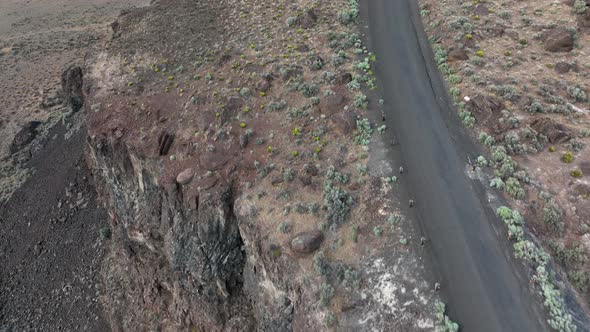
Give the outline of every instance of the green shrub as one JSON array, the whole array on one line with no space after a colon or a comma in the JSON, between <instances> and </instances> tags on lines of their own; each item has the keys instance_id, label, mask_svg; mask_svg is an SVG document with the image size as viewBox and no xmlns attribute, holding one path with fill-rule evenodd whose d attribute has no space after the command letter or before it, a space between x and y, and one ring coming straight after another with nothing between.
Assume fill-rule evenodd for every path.
<instances>
[{"instance_id":1,"label":"green shrub","mask_svg":"<svg viewBox=\"0 0 590 332\"><path fill-rule=\"evenodd\" d=\"M106 240L111 238L112 234L112 232L110 227L103 227L99 229L99 234L101 238L101 239Z\"/></svg>"},{"instance_id":2,"label":"green shrub","mask_svg":"<svg viewBox=\"0 0 590 332\"><path fill-rule=\"evenodd\" d=\"M556 288L550 275L546 268L550 256L531 241L524 239L524 233L518 230L513 236L512 240L515 241L513 245L515 256L533 264L534 275L533 279L539 286L541 293L544 298L544 305L548 307L550 317L547 321L551 327L559 331L572 332L576 331L576 327L572 321L572 317L567 311L562 297L560 291ZM524 223L520 214L506 207L499 207L496 212L506 224L520 227Z\"/></svg>"},{"instance_id":3,"label":"green shrub","mask_svg":"<svg viewBox=\"0 0 590 332\"><path fill-rule=\"evenodd\" d=\"M472 113L468 111L464 110L459 113L459 115L462 121L463 125L464 125L469 128L473 127L476 121L476 120Z\"/></svg>"},{"instance_id":4,"label":"green shrub","mask_svg":"<svg viewBox=\"0 0 590 332\"><path fill-rule=\"evenodd\" d=\"M492 86L492 91L499 96L500 96L508 100L514 101L515 100L521 96L518 93L515 88L509 85L500 85L496 86Z\"/></svg>"},{"instance_id":5,"label":"green shrub","mask_svg":"<svg viewBox=\"0 0 590 332\"><path fill-rule=\"evenodd\" d=\"M557 204L554 200L550 200L543 209L543 221L547 224L551 226L555 229L559 231L563 230L564 226L563 217L563 212L561 208Z\"/></svg>"},{"instance_id":6,"label":"green shrub","mask_svg":"<svg viewBox=\"0 0 590 332\"><path fill-rule=\"evenodd\" d=\"M505 189L508 194L512 197L516 199L522 199L524 198L526 194L520 183L516 178L511 177L506 181L505 185Z\"/></svg>"},{"instance_id":7,"label":"green shrub","mask_svg":"<svg viewBox=\"0 0 590 332\"><path fill-rule=\"evenodd\" d=\"M449 75L448 81L453 84L458 84L462 82L462 78L460 76L456 75L452 74L454 75Z\"/></svg>"},{"instance_id":8,"label":"green shrub","mask_svg":"<svg viewBox=\"0 0 590 332\"><path fill-rule=\"evenodd\" d=\"M491 136L488 134L484 132L481 132L479 136L479 141L483 144L489 147L492 147L495 143L495 139Z\"/></svg>"},{"instance_id":9,"label":"green shrub","mask_svg":"<svg viewBox=\"0 0 590 332\"><path fill-rule=\"evenodd\" d=\"M368 99L365 95L361 93L357 93L353 98L353 102L354 106L361 108L367 108L368 106Z\"/></svg>"},{"instance_id":10,"label":"green shrub","mask_svg":"<svg viewBox=\"0 0 590 332\"><path fill-rule=\"evenodd\" d=\"M568 274L569 277L575 287L579 290L584 293L588 290L590 282L590 276L587 271L580 270L576 270Z\"/></svg>"},{"instance_id":11,"label":"green shrub","mask_svg":"<svg viewBox=\"0 0 590 332\"><path fill-rule=\"evenodd\" d=\"M330 311L328 311L325 316L324 318L324 322L327 327L332 327L336 322L336 316Z\"/></svg>"},{"instance_id":12,"label":"green shrub","mask_svg":"<svg viewBox=\"0 0 590 332\"><path fill-rule=\"evenodd\" d=\"M574 5L574 9L577 14L585 14L587 10L587 5L585 0L575 0Z\"/></svg>"},{"instance_id":13,"label":"green shrub","mask_svg":"<svg viewBox=\"0 0 590 332\"><path fill-rule=\"evenodd\" d=\"M479 156L476 161L479 166L482 167L487 167L488 165L488 163L485 157L481 156Z\"/></svg>"},{"instance_id":14,"label":"green shrub","mask_svg":"<svg viewBox=\"0 0 590 332\"><path fill-rule=\"evenodd\" d=\"M371 141L371 135L372 137L374 131L368 119L364 118L365 119L360 119L356 121L357 127L355 136L355 140L356 144L363 145L369 145Z\"/></svg>"},{"instance_id":15,"label":"green shrub","mask_svg":"<svg viewBox=\"0 0 590 332\"><path fill-rule=\"evenodd\" d=\"M281 222L278 228L281 233L289 233L291 229L291 224L288 222Z\"/></svg>"},{"instance_id":16,"label":"green shrub","mask_svg":"<svg viewBox=\"0 0 590 332\"><path fill-rule=\"evenodd\" d=\"M289 182L293 181L295 177L295 173L291 168L287 168L283 170L283 180Z\"/></svg>"},{"instance_id":17,"label":"green shrub","mask_svg":"<svg viewBox=\"0 0 590 332\"><path fill-rule=\"evenodd\" d=\"M564 154L561 159L563 163L572 163L574 160L574 156L572 152L570 151L569 151L565 153Z\"/></svg>"},{"instance_id":18,"label":"green shrub","mask_svg":"<svg viewBox=\"0 0 590 332\"><path fill-rule=\"evenodd\" d=\"M323 306L327 306L331 303L330 302L334 295L335 291L333 287L329 284L327 283L323 283L320 287L320 302Z\"/></svg>"},{"instance_id":19,"label":"green shrub","mask_svg":"<svg viewBox=\"0 0 590 332\"><path fill-rule=\"evenodd\" d=\"M323 276L325 276L329 274L330 270L330 266L328 261L327 260L323 251L319 251L314 255L313 262L313 266L315 271L319 274Z\"/></svg>"},{"instance_id":20,"label":"green shrub","mask_svg":"<svg viewBox=\"0 0 590 332\"><path fill-rule=\"evenodd\" d=\"M459 325L451 320L446 314L446 307L444 303L436 299L434 306L435 312L435 317L439 323L439 327L436 331L447 332L455 332L459 331Z\"/></svg>"},{"instance_id":21,"label":"green shrub","mask_svg":"<svg viewBox=\"0 0 590 332\"><path fill-rule=\"evenodd\" d=\"M334 186L332 180L326 179L324 182L323 199L324 205L327 211L327 219L331 224L339 225L345 222L349 215L351 210L354 205L354 200L351 195L342 189Z\"/></svg>"},{"instance_id":22,"label":"green shrub","mask_svg":"<svg viewBox=\"0 0 590 332\"><path fill-rule=\"evenodd\" d=\"M338 13L338 18L339 22L346 25L356 23L359 13L359 9L358 0L348 0L348 3L347 8L341 9Z\"/></svg>"},{"instance_id":23,"label":"green shrub","mask_svg":"<svg viewBox=\"0 0 590 332\"><path fill-rule=\"evenodd\" d=\"M585 102L588 100L587 97L586 92L580 87L576 85L577 86L568 86L566 89L568 95L578 102Z\"/></svg>"},{"instance_id":24,"label":"green shrub","mask_svg":"<svg viewBox=\"0 0 590 332\"><path fill-rule=\"evenodd\" d=\"M358 225L354 225L353 227L352 225L349 235L350 240L354 242L355 244L358 240L359 227Z\"/></svg>"},{"instance_id":25,"label":"green shrub","mask_svg":"<svg viewBox=\"0 0 590 332\"><path fill-rule=\"evenodd\" d=\"M381 236L383 231L382 230L381 226L376 226L373 228L373 232L375 236Z\"/></svg>"},{"instance_id":26,"label":"green shrub","mask_svg":"<svg viewBox=\"0 0 590 332\"><path fill-rule=\"evenodd\" d=\"M490 187L495 188L499 190L503 190L505 188L505 184L503 180L497 176L490 181Z\"/></svg>"}]
</instances>

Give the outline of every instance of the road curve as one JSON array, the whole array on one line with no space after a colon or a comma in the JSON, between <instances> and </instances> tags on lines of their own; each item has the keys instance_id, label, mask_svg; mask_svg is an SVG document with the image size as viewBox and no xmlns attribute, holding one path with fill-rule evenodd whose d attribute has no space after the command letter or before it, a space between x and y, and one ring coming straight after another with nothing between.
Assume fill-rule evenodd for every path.
<instances>
[{"instance_id":1,"label":"road curve","mask_svg":"<svg viewBox=\"0 0 590 332\"><path fill-rule=\"evenodd\" d=\"M368 26L368 44L377 55L376 72L382 92L386 99L385 108L389 126L395 130L407 171L404 177L410 194L416 202L415 212L422 230L430 240L434 263L442 281L444 297L449 306L450 316L460 324L463 331L548 331L538 297L534 296L526 280L517 271L516 265L507 250L506 240L499 237L491 226L495 217L481 201L482 194L464 174L465 164L459 154L459 146L469 139L459 129L453 130L451 109L448 105L443 82L431 59L431 52L426 49L427 42L418 13L417 5L411 0L361 0L361 11Z\"/></svg>"}]
</instances>

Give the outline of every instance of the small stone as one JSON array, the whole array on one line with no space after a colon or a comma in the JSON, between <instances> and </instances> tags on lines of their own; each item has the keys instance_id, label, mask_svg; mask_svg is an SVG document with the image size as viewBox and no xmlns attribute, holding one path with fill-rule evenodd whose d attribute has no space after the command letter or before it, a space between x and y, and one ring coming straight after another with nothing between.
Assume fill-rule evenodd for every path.
<instances>
[{"instance_id":1,"label":"small stone","mask_svg":"<svg viewBox=\"0 0 590 332\"><path fill-rule=\"evenodd\" d=\"M291 242L291 246L292 250L298 253L308 254L313 252L318 249L323 241L324 237L322 232L318 230L313 230L315 231L303 232L298 234L293 238Z\"/></svg>"},{"instance_id":2,"label":"small stone","mask_svg":"<svg viewBox=\"0 0 590 332\"><path fill-rule=\"evenodd\" d=\"M194 169L192 168L188 168L186 169L180 173L178 175L176 179L177 183L184 185L188 184L193 178L194 176Z\"/></svg>"},{"instance_id":3,"label":"small stone","mask_svg":"<svg viewBox=\"0 0 590 332\"><path fill-rule=\"evenodd\" d=\"M119 139L123 137L123 131L121 129L117 129L115 132L115 136L118 140Z\"/></svg>"}]
</instances>

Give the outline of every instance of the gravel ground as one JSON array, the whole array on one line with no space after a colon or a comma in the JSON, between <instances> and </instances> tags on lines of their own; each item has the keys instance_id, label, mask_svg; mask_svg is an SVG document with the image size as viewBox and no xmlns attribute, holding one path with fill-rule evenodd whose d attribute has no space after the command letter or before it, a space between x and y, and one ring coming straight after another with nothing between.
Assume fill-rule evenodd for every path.
<instances>
[{"instance_id":1,"label":"gravel ground","mask_svg":"<svg viewBox=\"0 0 590 332\"><path fill-rule=\"evenodd\" d=\"M98 231L107 225L107 213L97 205L95 189L91 179L91 175L85 164L83 156L85 129L78 130L68 139L64 139L66 128L60 124L50 131L51 138L39 152L29 162L27 166L36 168L36 173L0 208L0 308L0 331L32 331L83 330L102 331L109 330L109 326L103 318L99 300L99 271L104 245Z\"/></svg>"}]
</instances>

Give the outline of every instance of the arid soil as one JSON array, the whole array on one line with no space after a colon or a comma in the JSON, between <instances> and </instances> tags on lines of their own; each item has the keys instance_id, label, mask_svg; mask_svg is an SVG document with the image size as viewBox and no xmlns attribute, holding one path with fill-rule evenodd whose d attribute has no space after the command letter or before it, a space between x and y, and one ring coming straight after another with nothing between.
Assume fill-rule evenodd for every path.
<instances>
[{"instance_id":1,"label":"arid soil","mask_svg":"<svg viewBox=\"0 0 590 332\"><path fill-rule=\"evenodd\" d=\"M0 67L2 71L0 78L0 94L2 101L0 112L0 195L0 201L6 200L15 189L35 171L26 170L12 162L9 157L11 144L15 135L32 121L42 122L36 132L44 132L56 122L66 110L61 107L62 99L60 95L61 81L61 73L70 65L81 65L89 48L100 44L101 39L108 36L109 25L121 11L139 5L145 5L149 1L141 0L125 1L91 0L76 1L70 0L36 0L30 1L0 0Z\"/></svg>"},{"instance_id":2,"label":"arid soil","mask_svg":"<svg viewBox=\"0 0 590 332\"><path fill-rule=\"evenodd\" d=\"M0 228L0 331L43 331L72 330L106 331L110 328L99 299L101 293L100 270L109 231L108 216L97 200L92 174L87 168L84 154L86 133L83 113L72 114L71 102L67 100L71 93L62 91L62 74L68 67L83 64L85 52L91 47L100 45L109 30L108 23L115 19L120 10L146 3L138 1L15 1L1 0L0 5L0 97L2 103L0 113ZM75 74L64 81L68 90L73 88Z\"/></svg>"},{"instance_id":3,"label":"arid soil","mask_svg":"<svg viewBox=\"0 0 590 332\"><path fill-rule=\"evenodd\" d=\"M474 136L491 149L489 155L473 158L473 164L487 170L490 186L500 190L525 217L527 228L542 241L543 245L563 269L560 273L573 284L587 305L590 298L590 213L589 194L590 156L587 146L590 142L589 80L590 10L586 1L439 1L421 0L422 16L435 51L435 59L446 78L464 124L471 129ZM516 254L522 256L523 252L516 249Z\"/></svg>"}]
</instances>

